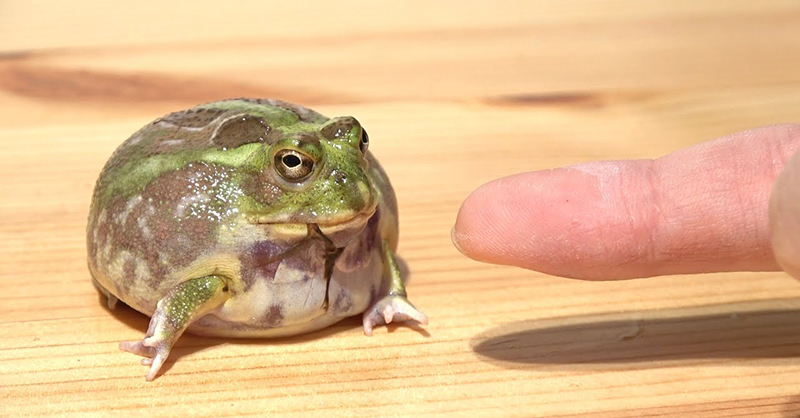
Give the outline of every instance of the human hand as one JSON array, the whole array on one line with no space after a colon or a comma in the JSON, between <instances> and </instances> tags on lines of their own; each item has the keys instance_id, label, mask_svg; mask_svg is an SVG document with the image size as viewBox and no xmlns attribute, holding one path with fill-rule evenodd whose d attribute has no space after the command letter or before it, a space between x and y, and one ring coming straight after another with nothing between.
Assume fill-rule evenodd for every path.
<instances>
[{"instance_id":1,"label":"human hand","mask_svg":"<svg viewBox=\"0 0 800 418\"><path fill-rule=\"evenodd\" d=\"M492 181L475 190L461 206L453 232L453 241L463 254L480 261L517 266L564 277L598 280L624 279L672 274L738 271L771 271L781 269L800 279L800 152L800 125L777 125L738 133L684 149L654 160L639 160L592 162L562 168L518 174Z\"/></svg>"}]
</instances>

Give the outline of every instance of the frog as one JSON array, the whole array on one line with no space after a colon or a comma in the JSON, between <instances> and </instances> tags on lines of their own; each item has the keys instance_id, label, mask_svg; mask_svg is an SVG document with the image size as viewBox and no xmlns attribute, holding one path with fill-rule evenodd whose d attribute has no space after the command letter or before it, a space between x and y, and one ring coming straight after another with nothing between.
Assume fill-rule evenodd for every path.
<instances>
[{"instance_id":1,"label":"frog","mask_svg":"<svg viewBox=\"0 0 800 418\"><path fill-rule=\"evenodd\" d=\"M361 315L364 334L371 336L375 327L395 322L427 324L428 318L409 301L397 256L399 230L397 198L386 172L369 149L369 134L354 116L327 117L306 107L275 99L238 98L217 101L170 113L144 126L119 145L101 171L94 187L87 224L87 259L92 281L112 310L120 301L151 318L143 339L120 342L119 349L141 356L141 363L149 367L144 378L153 381L179 338L185 331L199 336L242 338L284 337L320 330L346 318Z\"/></svg>"}]
</instances>

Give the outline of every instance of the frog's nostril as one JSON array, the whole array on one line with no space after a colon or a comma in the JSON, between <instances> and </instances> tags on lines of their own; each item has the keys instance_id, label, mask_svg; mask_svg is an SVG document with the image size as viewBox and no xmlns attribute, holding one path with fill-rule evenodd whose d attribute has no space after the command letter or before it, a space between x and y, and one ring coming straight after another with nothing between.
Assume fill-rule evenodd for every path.
<instances>
[{"instance_id":1,"label":"frog's nostril","mask_svg":"<svg viewBox=\"0 0 800 418\"><path fill-rule=\"evenodd\" d=\"M368 135L366 130L362 129L362 133L361 140L359 146L360 149L362 153L366 153L369 143L369 135Z\"/></svg>"}]
</instances>

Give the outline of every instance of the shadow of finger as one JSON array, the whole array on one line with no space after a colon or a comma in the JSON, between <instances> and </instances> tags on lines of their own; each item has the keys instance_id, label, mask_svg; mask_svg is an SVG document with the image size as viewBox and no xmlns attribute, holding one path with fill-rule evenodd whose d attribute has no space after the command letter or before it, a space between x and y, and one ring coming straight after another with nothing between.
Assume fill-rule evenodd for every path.
<instances>
[{"instance_id":1,"label":"shadow of finger","mask_svg":"<svg viewBox=\"0 0 800 418\"><path fill-rule=\"evenodd\" d=\"M760 301L667 310L602 314L526 321L504 325L489 331L473 340L473 350L488 361L509 367L522 364L543 364L573 368L600 369L619 363L641 363L653 368L676 360L695 359L780 359L793 363L800 363L800 300Z\"/></svg>"}]
</instances>

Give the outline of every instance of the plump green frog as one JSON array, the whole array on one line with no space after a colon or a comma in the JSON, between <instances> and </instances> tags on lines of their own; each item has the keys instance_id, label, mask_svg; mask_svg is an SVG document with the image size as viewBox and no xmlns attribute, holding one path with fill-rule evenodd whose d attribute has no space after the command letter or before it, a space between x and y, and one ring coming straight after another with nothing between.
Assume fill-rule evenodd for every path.
<instances>
[{"instance_id":1,"label":"plump green frog","mask_svg":"<svg viewBox=\"0 0 800 418\"><path fill-rule=\"evenodd\" d=\"M396 198L386 174L368 149L369 137L355 117L327 118L312 110L278 100L236 99L210 103L167 115L140 129L118 148L104 167L95 187L87 227L88 265L94 282L113 308L118 299L152 318L144 339L120 344L120 349L144 356L142 363L150 366L146 379L153 380L177 339L185 330L198 335L244 337L284 336L317 330L362 312L364 332L370 336L375 325L410 320L426 324L426 316L409 303L394 253L398 242L398 222Z\"/></svg>"}]
</instances>

